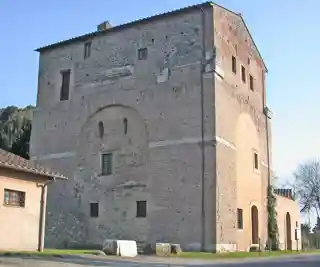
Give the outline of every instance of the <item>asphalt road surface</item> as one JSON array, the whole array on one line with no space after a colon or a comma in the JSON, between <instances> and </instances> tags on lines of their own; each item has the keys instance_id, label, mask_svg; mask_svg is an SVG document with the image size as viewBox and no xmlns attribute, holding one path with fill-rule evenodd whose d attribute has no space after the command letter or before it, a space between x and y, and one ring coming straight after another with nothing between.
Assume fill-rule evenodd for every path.
<instances>
[{"instance_id":1,"label":"asphalt road surface","mask_svg":"<svg viewBox=\"0 0 320 267\"><path fill-rule=\"evenodd\" d=\"M296 256L276 258L271 258L231 260L194 260L169 258L141 257L135 258L130 260L130 259L113 258L104 256L73 257L55 258L44 258L40 259L5 257L0 257L0 267L78 267L82 266L91 267L97 266L130 267L178 267L202 267L216 266L231 267L300 267L320 267L320 255L296 255Z\"/></svg>"}]
</instances>

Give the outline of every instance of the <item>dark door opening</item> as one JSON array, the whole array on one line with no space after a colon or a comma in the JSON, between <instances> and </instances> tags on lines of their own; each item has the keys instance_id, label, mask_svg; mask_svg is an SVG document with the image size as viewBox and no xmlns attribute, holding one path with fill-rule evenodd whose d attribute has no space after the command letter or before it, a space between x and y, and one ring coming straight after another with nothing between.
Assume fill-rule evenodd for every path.
<instances>
[{"instance_id":1,"label":"dark door opening","mask_svg":"<svg viewBox=\"0 0 320 267\"><path fill-rule=\"evenodd\" d=\"M251 209L251 214L252 232L252 244L258 244L259 242L259 223L258 214L258 210L256 206L252 206Z\"/></svg>"},{"instance_id":2,"label":"dark door opening","mask_svg":"<svg viewBox=\"0 0 320 267\"><path fill-rule=\"evenodd\" d=\"M286 217L286 246L287 250L292 250L292 245L291 228L291 217L289 213L290 212L287 212Z\"/></svg>"}]
</instances>

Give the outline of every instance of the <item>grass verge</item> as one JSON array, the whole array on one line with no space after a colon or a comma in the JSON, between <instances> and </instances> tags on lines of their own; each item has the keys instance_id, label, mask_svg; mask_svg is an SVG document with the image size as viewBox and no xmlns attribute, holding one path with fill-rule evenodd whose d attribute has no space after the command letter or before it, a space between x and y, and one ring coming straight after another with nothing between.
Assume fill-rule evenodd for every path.
<instances>
[{"instance_id":1,"label":"grass verge","mask_svg":"<svg viewBox=\"0 0 320 267\"><path fill-rule=\"evenodd\" d=\"M79 250L55 249L46 249L42 252L34 251L0 251L0 256L23 256L27 257L36 256L53 256L60 257L58 256L76 255L80 255L91 254L99 253L99 250L83 250L79 249Z\"/></svg>"},{"instance_id":2,"label":"grass verge","mask_svg":"<svg viewBox=\"0 0 320 267\"><path fill-rule=\"evenodd\" d=\"M191 252L183 252L177 256L174 257L178 257L181 258L198 259L226 259L249 258L270 257L275 257L289 255L309 254L310 253L319 253L320 255L320 251L274 251L270 252L237 252L223 253Z\"/></svg>"}]
</instances>

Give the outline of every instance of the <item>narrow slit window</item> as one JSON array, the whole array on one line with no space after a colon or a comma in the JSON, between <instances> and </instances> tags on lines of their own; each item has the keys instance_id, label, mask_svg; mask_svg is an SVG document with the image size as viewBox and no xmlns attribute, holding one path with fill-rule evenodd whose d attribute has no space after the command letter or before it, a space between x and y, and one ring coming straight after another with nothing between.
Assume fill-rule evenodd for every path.
<instances>
[{"instance_id":1,"label":"narrow slit window","mask_svg":"<svg viewBox=\"0 0 320 267\"><path fill-rule=\"evenodd\" d=\"M61 71L61 79L62 79L60 95L60 101L64 101L69 99L70 81L70 70L65 70L67 71Z\"/></svg>"},{"instance_id":2,"label":"narrow slit window","mask_svg":"<svg viewBox=\"0 0 320 267\"><path fill-rule=\"evenodd\" d=\"M246 70L244 66L241 66L241 72L242 82L245 83L246 83Z\"/></svg>"},{"instance_id":3,"label":"narrow slit window","mask_svg":"<svg viewBox=\"0 0 320 267\"><path fill-rule=\"evenodd\" d=\"M235 75L237 71L237 69L236 65L237 65L236 59L233 55L232 58L232 71Z\"/></svg>"},{"instance_id":4,"label":"narrow slit window","mask_svg":"<svg viewBox=\"0 0 320 267\"><path fill-rule=\"evenodd\" d=\"M237 211L237 225L238 229L243 229L243 210L238 208Z\"/></svg>"},{"instance_id":5,"label":"narrow slit window","mask_svg":"<svg viewBox=\"0 0 320 267\"><path fill-rule=\"evenodd\" d=\"M254 167L257 171L259 168L259 163L258 154L256 153L254 153Z\"/></svg>"},{"instance_id":6,"label":"narrow slit window","mask_svg":"<svg viewBox=\"0 0 320 267\"><path fill-rule=\"evenodd\" d=\"M84 45L84 59L85 59L91 56L91 42L86 42Z\"/></svg>"},{"instance_id":7,"label":"narrow slit window","mask_svg":"<svg viewBox=\"0 0 320 267\"><path fill-rule=\"evenodd\" d=\"M99 138L100 137L102 139L104 135L104 126L102 121L100 121L98 125Z\"/></svg>"},{"instance_id":8,"label":"narrow slit window","mask_svg":"<svg viewBox=\"0 0 320 267\"><path fill-rule=\"evenodd\" d=\"M250 75L249 78L250 90L253 91L254 91L254 79L252 75Z\"/></svg>"},{"instance_id":9,"label":"narrow slit window","mask_svg":"<svg viewBox=\"0 0 320 267\"><path fill-rule=\"evenodd\" d=\"M128 131L128 122L127 118L124 118L123 121L124 134L127 135Z\"/></svg>"}]
</instances>

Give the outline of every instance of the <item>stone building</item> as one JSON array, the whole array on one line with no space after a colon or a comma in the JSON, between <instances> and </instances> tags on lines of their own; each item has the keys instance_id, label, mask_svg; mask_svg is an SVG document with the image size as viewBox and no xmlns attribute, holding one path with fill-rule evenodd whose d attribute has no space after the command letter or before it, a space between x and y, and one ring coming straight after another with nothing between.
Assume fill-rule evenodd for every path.
<instances>
[{"instance_id":1,"label":"stone building","mask_svg":"<svg viewBox=\"0 0 320 267\"><path fill-rule=\"evenodd\" d=\"M267 189L270 173L270 151L269 114L266 105L265 76L267 69L242 16L214 3L209 2L113 27L108 23L99 24L97 31L37 49L40 53L37 107L34 113L31 142L31 153L33 160L53 167L71 178L65 183L56 183L49 189L48 220L46 239L48 246L92 246L101 244L105 238L132 239L145 243L162 242L180 243L184 249L229 250L246 250L253 244L267 240Z\"/></svg>"}]
</instances>

